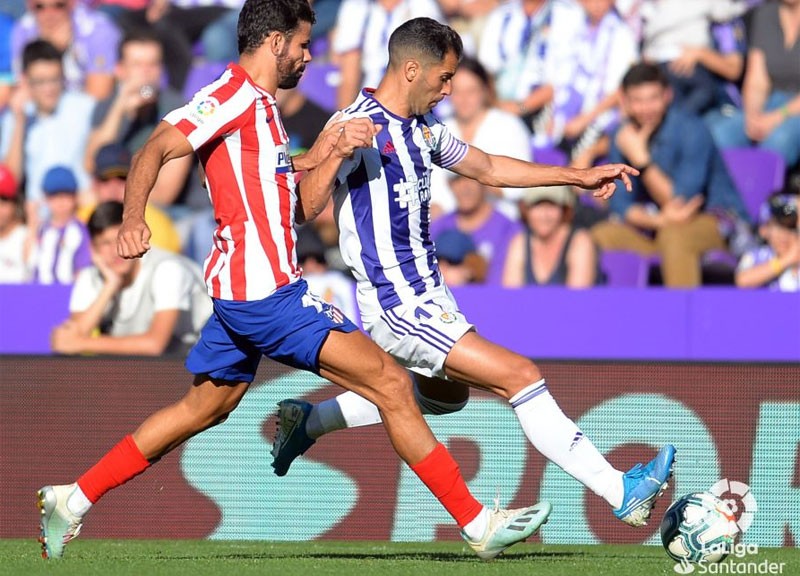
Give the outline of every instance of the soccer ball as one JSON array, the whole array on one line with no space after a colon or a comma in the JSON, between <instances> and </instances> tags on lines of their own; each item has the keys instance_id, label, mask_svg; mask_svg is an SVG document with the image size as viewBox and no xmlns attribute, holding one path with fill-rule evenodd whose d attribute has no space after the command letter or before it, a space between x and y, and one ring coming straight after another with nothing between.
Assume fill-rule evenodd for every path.
<instances>
[{"instance_id":1,"label":"soccer ball","mask_svg":"<svg viewBox=\"0 0 800 576\"><path fill-rule=\"evenodd\" d=\"M671 505L665 514L660 526L661 539L667 554L676 561L694 563L714 563L722 561L732 549L739 531L734 515L727 504L709 492L701 492L684 496Z\"/></svg>"}]
</instances>

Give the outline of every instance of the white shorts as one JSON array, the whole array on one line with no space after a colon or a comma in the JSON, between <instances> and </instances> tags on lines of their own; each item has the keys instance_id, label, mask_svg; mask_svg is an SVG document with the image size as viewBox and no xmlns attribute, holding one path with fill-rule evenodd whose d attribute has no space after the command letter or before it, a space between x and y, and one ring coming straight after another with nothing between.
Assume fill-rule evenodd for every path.
<instances>
[{"instance_id":1,"label":"white shorts","mask_svg":"<svg viewBox=\"0 0 800 576\"><path fill-rule=\"evenodd\" d=\"M454 345L463 335L474 328L459 310L453 296L443 285L418 296L414 303L403 304L384 312L371 322L364 320L364 328L378 345L397 360L399 364L423 376L445 378L444 365L447 356Z\"/></svg>"}]
</instances>

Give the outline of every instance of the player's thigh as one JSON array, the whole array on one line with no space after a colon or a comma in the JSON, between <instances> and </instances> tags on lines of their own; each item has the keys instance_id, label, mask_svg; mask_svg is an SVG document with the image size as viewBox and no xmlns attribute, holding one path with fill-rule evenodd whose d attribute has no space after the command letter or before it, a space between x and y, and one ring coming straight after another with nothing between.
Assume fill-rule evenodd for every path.
<instances>
[{"instance_id":1,"label":"player's thigh","mask_svg":"<svg viewBox=\"0 0 800 576\"><path fill-rule=\"evenodd\" d=\"M215 379L203 374L195 376L191 387L184 398L186 405L193 411L198 413L219 416L226 415L236 408L249 387L249 382Z\"/></svg>"},{"instance_id":2,"label":"player's thigh","mask_svg":"<svg viewBox=\"0 0 800 576\"><path fill-rule=\"evenodd\" d=\"M473 386L488 390L505 397L509 398L530 384L537 381L542 377L536 365L529 359L483 338L472 330L460 338L450 351L445 362L445 372L448 378Z\"/></svg>"},{"instance_id":3,"label":"player's thigh","mask_svg":"<svg viewBox=\"0 0 800 576\"><path fill-rule=\"evenodd\" d=\"M320 375L345 388L353 391L376 403L379 407L388 399L394 396L405 401L413 401L410 379L405 371L385 352L360 331L348 332L331 331L319 351L319 371Z\"/></svg>"}]
</instances>

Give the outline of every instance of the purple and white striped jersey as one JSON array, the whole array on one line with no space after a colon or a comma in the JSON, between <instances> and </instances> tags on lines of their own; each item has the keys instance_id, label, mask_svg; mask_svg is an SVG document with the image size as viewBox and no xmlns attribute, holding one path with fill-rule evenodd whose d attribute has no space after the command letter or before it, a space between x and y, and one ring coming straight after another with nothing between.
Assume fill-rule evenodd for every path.
<instances>
[{"instance_id":1,"label":"purple and white striped jersey","mask_svg":"<svg viewBox=\"0 0 800 576\"><path fill-rule=\"evenodd\" d=\"M338 173L334 195L336 217L340 232L340 248L344 259L358 282L357 296L362 318L369 319L402 303L409 304L415 296L443 283L429 232L430 177L432 165L448 168L458 164L468 152L468 145L452 135L446 127L431 114L406 118L395 116L374 99L372 90L365 89L351 106L343 111L347 117L370 117L375 124L384 128L375 136L373 148L358 149L352 159L346 160Z\"/></svg>"}]
</instances>

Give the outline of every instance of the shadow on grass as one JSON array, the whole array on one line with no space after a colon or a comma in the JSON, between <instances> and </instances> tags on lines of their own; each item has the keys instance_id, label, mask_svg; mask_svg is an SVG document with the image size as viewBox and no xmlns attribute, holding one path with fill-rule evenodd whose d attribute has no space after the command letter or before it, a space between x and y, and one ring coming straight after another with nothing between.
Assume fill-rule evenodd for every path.
<instances>
[{"instance_id":1,"label":"shadow on grass","mask_svg":"<svg viewBox=\"0 0 800 576\"><path fill-rule=\"evenodd\" d=\"M478 557L467 552L387 552L375 553L310 551L306 553L282 553L273 551L265 552L216 554L212 556L159 554L155 557L159 560L167 560L194 561L202 559L229 560L274 560L297 559L345 560L363 561L370 560L462 562L469 563L481 562ZM581 552L552 551L550 552L542 551L531 553L510 553L499 556L494 561L514 562L553 559L576 558L586 556Z\"/></svg>"}]
</instances>

